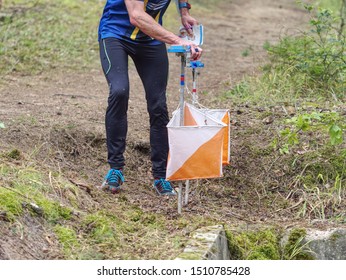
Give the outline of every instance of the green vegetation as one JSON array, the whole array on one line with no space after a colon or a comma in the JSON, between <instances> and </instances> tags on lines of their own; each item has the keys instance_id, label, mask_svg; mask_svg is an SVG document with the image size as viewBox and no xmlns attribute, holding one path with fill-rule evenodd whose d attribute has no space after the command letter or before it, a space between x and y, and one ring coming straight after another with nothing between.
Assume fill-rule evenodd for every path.
<instances>
[{"instance_id":1,"label":"green vegetation","mask_svg":"<svg viewBox=\"0 0 346 280\"><path fill-rule=\"evenodd\" d=\"M19 160L21 156L21 152L17 149L14 149L9 152L4 154L3 156L4 156L10 159L14 159Z\"/></svg>"},{"instance_id":2,"label":"green vegetation","mask_svg":"<svg viewBox=\"0 0 346 280\"><path fill-rule=\"evenodd\" d=\"M251 231L235 232L227 231L226 229L226 234L228 241L231 254L231 259L256 260L280 260L280 252L278 234L274 229L265 229L263 230Z\"/></svg>"},{"instance_id":3,"label":"green vegetation","mask_svg":"<svg viewBox=\"0 0 346 280\"><path fill-rule=\"evenodd\" d=\"M283 238L283 232L277 228L275 229L269 228L267 229L262 229L242 231L226 230L226 234L228 239L229 248L231 253L231 259L240 260L313 260L313 254L309 248L307 243L303 241L306 235L306 230L299 228L292 229L288 234L287 239Z\"/></svg>"},{"instance_id":4,"label":"green vegetation","mask_svg":"<svg viewBox=\"0 0 346 280\"><path fill-rule=\"evenodd\" d=\"M54 226L54 231L59 241L63 248L64 254L70 259L75 259L74 255L80 248L80 244L79 244L76 232L71 228L58 225Z\"/></svg>"},{"instance_id":5,"label":"green vegetation","mask_svg":"<svg viewBox=\"0 0 346 280\"><path fill-rule=\"evenodd\" d=\"M343 5L345 5L344 0L319 0L315 2L321 7L325 9L329 9L335 13L335 14L345 12L346 14L346 11L342 10Z\"/></svg>"},{"instance_id":6,"label":"green vegetation","mask_svg":"<svg viewBox=\"0 0 346 280\"><path fill-rule=\"evenodd\" d=\"M286 120L286 122L289 126L284 129L280 131L280 135L283 140L285 144L279 149L281 153L289 153L289 148L300 143L299 138L299 133L314 132L318 131L321 132L321 131L329 134L330 142L326 142L326 146L336 146L342 144L343 140L343 132L346 128L345 122L343 117L337 112L333 112L319 113L314 111L310 114L306 113L301 114ZM277 139L273 142L274 148L277 148Z\"/></svg>"},{"instance_id":7,"label":"green vegetation","mask_svg":"<svg viewBox=\"0 0 346 280\"><path fill-rule=\"evenodd\" d=\"M76 187L68 182L59 174L52 174L46 175L39 170L39 166L25 165L18 165L9 161L4 162L0 161L0 213L4 214L9 222L21 221L23 215L29 215L38 219L46 226L46 230L54 233L61 246L65 259L138 259L144 256L149 256L154 259L175 257L185 242L186 237L178 235L171 236L168 227L172 222L161 215L145 213L135 206L129 205L125 197L123 201L119 200L116 205L108 210L103 210L88 212L95 206L92 204L88 205L88 209L83 208L83 199L79 196L83 195ZM191 224L197 227L206 223L204 219L196 219L188 220L178 219L174 222L176 228L184 228Z\"/></svg>"},{"instance_id":8,"label":"green vegetation","mask_svg":"<svg viewBox=\"0 0 346 280\"><path fill-rule=\"evenodd\" d=\"M12 221L14 220L16 216L19 216L22 212L22 205L20 200L18 200L18 195L12 191L4 188L0 188L0 210L5 212L8 219Z\"/></svg>"},{"instance_id":9,"label":"green vegetation","mask_svg":"<svg viewBox=\"0 0 346 280\"><path fill-rule=\"evenodd\" d=\"M19 0L5 1L0 16L0 34L4 34L0 38L0 75L18 72L22 74L34 74L56 68L67 69L81 70L94 65L97 60L98 54L97 31L98 19L102 11L103 3L95 0L86 2L81 0L66 0L57 2L46 0L31 1Z\"/></svg>"},{"instance_id":10,"label":"green vegetation","mask_svg":"<svg viewBox=\"0 0 346 280\"><path fill-rule=\"evenodd\" d=\"M49 197L52 193L57 194L57 189L45 183L40 172L30 166L24 166L18 167L10 163L0 163L0 178L6 178L6 181L0 180L0 211L4 211L11 220L13 220L25 211L27 211L32 215L43 215L48 222L55 223L62 220L70 220L72 209L63 205L63 200L56 197L55 198ZM67 185L59 185L59 192L62 188L69 189L71 186ZM13 154L13 151L8 154ZM60 180L60 178L55 179Z\"/></svg>"},{"instance_id":11,"label":"green vegetation","mask_svg":"<svg viewBox=\"0 0 346 280\"><path fill-rule=\"evenodd\" d=\"M248 104L261 108L267 108L261 117L271 117L276 124L274 131L270 129L266 136L269 143L263 147L257 147L251 144L251 150L256 156L261 155L264 162L266 156L275 158L275 165L277 169L285 170L285 176L292 179L282 186L286 193L286 200L282 202L284 208L290 205L296 210L296 217L324 219L334 219L345 222L346 218L340 211L344 205L342 201L346 196L346 159L345 155L346 145L345 140L346 118L345 114L346 70L346 34L344 22L346 18L345 1L320 1L323 6L303 4L303 7L310 17L309 24L306 29L293 36L283 36L278 44L272 45L265 41L263 48L267 51L270 62L264 66L262 75L255 77L248 77L224 93L223 98L239 105ZM287 205L288 199L293 197L294 201ZM243 133L254 134L255 130Z\"/></svg>"},{"instance_id":12,"label":"green vegetation","mask_svg":"<svg viewBox=\"0 0 346 280\"><path fill-rule=\"evenodd\" d=\"M65 0L57 2L50 0L39 0L30 2L25 0L10 0L4 1L0 16L0 34L4 34L0 39L0 76L12 73L30 75L53 69L70 69L76 71L82 71L98 65L98 50L97 31L99 19L104 6L104 1L92 0L87 3L83 0ZM168 12L165 16L164 23L167 28L173 31L179 28L178 14L175 5L170 5ZM207 13L219 0L212 1L198 1L194 7L194 11Z\"/></svg>"},{"instance_id":13,"label":"green vegetation","mask_svg":"<svg viewBox=\"0 0 346 280\"><path fill-rule=\"evenodd\" d=\"M306 230L304 229L297 228L292 230L289 233L288 239L284 247L283 252L283 258L289 260L313 260L314 258L312 253L308 247L308 243L304 243L303 241L306 235Z\"/></svg>"},{"instance_id":14,"label":"green vegetation","mask_svg":"<svg viewBox=\"0 0 346 280\"><path fill-rule=\"evenodd\" d=\"M263 67L263 75L255 78L248 77L241 83L225 93L225 98L232 98L236 96L243 101L261 102L261 104L271 102L293 102L300 98L330 99L338 101L343 100L346 89L346 51L345 28L340 27L340 17L336 16L330 10L315 8L309 5L304 5L305 9L309 12L311 17L310 24L307 31L302 31L298 36L289 36L283 37L279 43L271 46L269 42L265 42L263 46L267 51L271 62ZM268 99L269 96L275 98Z\"/></svg>"},{"instance_id":15,"label":"green vegetation","mask_svg":"<svg viewBox=\"0 0 346 280\"><path fill-rule=\"evenodd\" d=\"M310 25L311 29L296 37L284 37L279 44L271 47L267 47L268 52L272 61L271 67L266 72L267 75L274 72L279 74L279 76L288 76L290 84L296 93L303 96L307 95L322 96L330 95L336 98L342 98L346 89L346 69L345 32L341 32L337 23L339 19L334 16L330 10L320 9L315 10L313 6L305 5L305 9L311 13Z\"/></svg>"}]
</instances>

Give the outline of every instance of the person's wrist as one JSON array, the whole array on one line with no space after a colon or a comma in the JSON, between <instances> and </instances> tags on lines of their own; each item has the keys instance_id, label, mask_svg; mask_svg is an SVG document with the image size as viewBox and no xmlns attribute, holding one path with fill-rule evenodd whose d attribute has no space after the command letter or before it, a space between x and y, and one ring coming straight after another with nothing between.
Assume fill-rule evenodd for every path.
<instances>
[{"instance_id":1,"label":"person's wrist","mask_svg":"<svg viewBox=\"0 0 346 280\"><path fill-rule=\"evenodd\" d=\"M179 8L180 14L181 16L185 15L189 15L189 10L191 9L191 5L187 2L179 2Z\"/></svg>"},{"instance_id":2,"label":"person's wrist","mask_svg":"<svg viewBox=\"0 0 346 280\"><path fill-rule=\"evenodd\" d=\"M183 8L185 9L180 9L181 16L189 16L190 14L189 13L189 9L187 9Z\"/></svg>"},{"instance_id":3,"label":"person's wrist","mask_svg":"<svg viewBox=\"0 0 346 280\"><path fill-rule=\"evenodd\" d=\"M180 37L176 36L175 35L174 41L173 39L172 45L183 45L183 41Z\"/></svg>"},{"instance_id":4,"label":"person's wrist","mask_svg":"<svg viewBox=\"0 0 346 280\"><path fill-rule=\"evenodd\" d=\"M191 4L190 4L187 2L179 2L179 9L182 10L190 10L191 8Z\"/></svg>"}]
</instances>

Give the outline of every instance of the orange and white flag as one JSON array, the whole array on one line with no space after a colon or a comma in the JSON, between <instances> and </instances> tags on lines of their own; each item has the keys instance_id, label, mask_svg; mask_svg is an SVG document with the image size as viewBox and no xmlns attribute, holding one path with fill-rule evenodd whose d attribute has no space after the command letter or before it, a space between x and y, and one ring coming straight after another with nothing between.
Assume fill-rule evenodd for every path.
<instances>
[{"instance_id":1,"label":"orange and white flag","mask_svg":"<svg viewBox=\"0 0 346 280\"><path fill-rule=\"evenodd\" d=\"M203 111L207 113L211 116L220 121L226 125L223 143L223 156L222 161L223 159L223 165L227 165L230 164L230 117L230 113L228 109L204 109Z\"/></svg>"},{"instance_id":2,"label":"orange and white flag","mask_svg":"<svg viewBox=\"0 0 346 280\"><path fill-rule=\"evenodd\" d=\"M169 153L166 178L169 180L184 180L204 178L213 178L222 176L223 149L224 135L226 132L227 125L213 117L208 113L196 108L185 102L184 111L184 126L180 125L181 108L174 112L173 116L167 126L168 130L169 146Z\"/></svg>"}]
</instances>

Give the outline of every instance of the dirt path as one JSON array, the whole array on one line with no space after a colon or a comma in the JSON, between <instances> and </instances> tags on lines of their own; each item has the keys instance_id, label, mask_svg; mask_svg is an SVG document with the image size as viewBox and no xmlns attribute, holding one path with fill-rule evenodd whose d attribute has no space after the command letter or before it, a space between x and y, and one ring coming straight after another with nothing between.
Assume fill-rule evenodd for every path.
<instances>
[{"instance_id":1,"label":"dirt path","mask_svg":"<svg viewBox=\"0 0 346 280\"><path fill-rule=\"evenodd\" d=\"M104 142L104 116L107 98L107 86L100 68L96 68L87 73L59 72L52 72L35 77L12 76L1 90L0 109L0 119L8 124L9 130L2 134L0 148L20 147L24 150L30 151L34 147L38 149L44 163L78 172L86 173L89 184L98 184L107 170L106 153ZM256 66L261 63L264 52L262 47L265 41L276 42L285 29L294 29L300 23L303 13L289 0L272 1L268 0L252 0L244 1L224 1L218 12L208 17L196 14L205 27L204 61L205 65L199 80L200 90L208 93L201 96L201 102L207 106L213 101L215 96L230 88L244 76L256 72ZM129 129L127 157L127 171L128 189L131 190L131 182L136 182L139 178L145 185L150 179L148 152L148 139L149 131L145 101L142 86L134 68L130 67L131 87L129 110ZM170 55L171 67L168 91L169 109L174 110L178 103L178 95L179 61L174 55ZM74 129L76 135L69 135L67 129ZM241 53L249 49L249 55L245 57ZM231 108L231 104L223 104ZM133 152L139 153L134 157Z\"/></svg>"},{"instance_id":2,"label":"dirt path","mask_svg":"<svg viewBox=\"0 0 346 280\"><path fill-rule=\"evenodd\" d=\"M196 15L205 26L204 62L206 66L202 73L199 84L201 91L208 91L208 100L214 93L218 94L238 82L242 76L252 74L261 60L264 52L262 47L265 41L274 42L288 29L294 29L300 23L303 13L289 0L272 1L266 0L229 1L224 1L218 12L210 16ZM27 77L17 76L9 77L6 85L0 88L1 98L0 116L2 120L16 120L21 117L24 123L31 120L39 125L51 126L68 124L83 128L103 134L103 125L107 94L107 87L100 67L94 69L87 73L50 72L36 77ZM129 115L130 119L130 138L134 131L142 131L143 126L147 129L147 121L145 117L137 118L138 114L146 116L146 108L142 86L133 66L130 70L131 84L131 91ZM171 65L169 86L168 91L170 111L177 106L178 88L176 81L179 76L179 60L170 54ZM22 135L21 139L14 139L13 145L19 140L25 147L26 139ZM248 49L250 54L245 57L241 54ZM147 137L144 135L139 137L147 142ZM11 139L6 139L7 144L11 144Z\"/></svg>"},{"instance_id":3,"label":"dirt path","mask_svg":"<svg viewBox=\"0 0 346 280\"><path fill-rule=\"evenodd\" d=\"M44 165L61 169L67 177L81 181L91 186L99 185L107 170L104 128L104 119L107 97L107 86L100 67L85 73L61 72L51 72L35 77L10 76L0 90L0 119L10 128L0 134L0 150L16 148L29 153L35 148L35 155ZM200 91L206 93L201 96L201 103L207 106L215 104L215 96L230 88L244 76L256 72L256 67L262 62L264 54L262 46L266 41L275 42L286 29L294 30L301 22L304 13L296 8L292 0L271 1L267 0L226 0L220 7L219 12L207 17L196 14L205 27L204 62L205 66L200 77ZM148 119L142 85L132 65L130 69L131 87L129 110L129 124L126 177L127 182L124 194L130 203L134 203L146 211L176 215L176 201L159 199L147 186L151 181L148 143L149 135ZM202 186L192 192L192 201L187 212L215 217L219 215L231 220L245 213L252 216L251 220L262 219L263 214L254 209L247 209L235 192L228 195L218 195L221 181L215 180L208 184L208 192L213 194L211 199L202 195L206 188ZM170 112L176 108L178 101L179 61L174 55L170 55L171 66L168 92L169 108ZM242 142L235 141L232 149L241 149ZM220 205L228 206L235 214L223 210ZM224 103L223 107L233 109L231 104ZM104 203L114 204L111 198ZM247 50L248 56L241 55Z\"/></svg>"}]
</instances>

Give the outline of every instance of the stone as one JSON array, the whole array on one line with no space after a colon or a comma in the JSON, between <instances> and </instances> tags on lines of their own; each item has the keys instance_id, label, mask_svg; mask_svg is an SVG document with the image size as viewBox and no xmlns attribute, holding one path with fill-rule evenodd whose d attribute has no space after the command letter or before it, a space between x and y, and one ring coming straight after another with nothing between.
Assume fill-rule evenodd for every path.
<instances>
[{"instance_id":1,"label":"stone","mask_svg":"<svg viewBox=\"0 0 346 280\"><path fill-rule=\"evenodd\" d=\"M315 230L309 229L311 230L307 230L307 234L305 238L304 237L304 242L308 243L308 246L315 256L315 259L320 260L346 260L346 229L330 229L326 231Z\"/></svg>"},{"instance_id":2,"label":"stone","mask_svg":"<svg viewBox=\"0 0 346 280\"><path fill-rule=\"evenodd\" d=\"M230 260L230 253L228 248L228 244L226 236L224 229L222 225L215 225L217 226L212 226L201 228L195 231L192 236L183 252L175 260Z\"/></svg>"}]
</instances>

